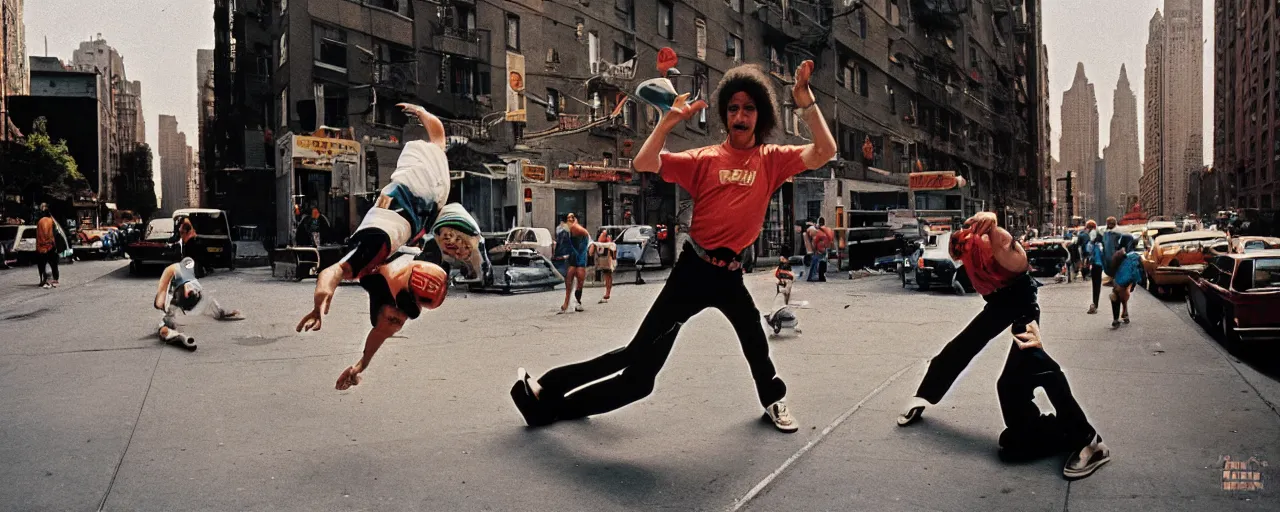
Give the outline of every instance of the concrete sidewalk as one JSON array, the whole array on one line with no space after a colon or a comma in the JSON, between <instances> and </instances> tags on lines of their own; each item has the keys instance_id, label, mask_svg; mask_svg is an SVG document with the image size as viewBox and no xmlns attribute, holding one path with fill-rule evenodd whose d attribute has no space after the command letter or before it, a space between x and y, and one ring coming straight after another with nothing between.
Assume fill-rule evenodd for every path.
<instances>
[{"instance_id":1,"label":"concrete sidewalk","mask_svg":"<svg viewBox=\"0 0 1280 512\"><path fill-rule=\"evenodd\" d=\"M998 337L974 362L942 402L926 410L923 421L906 428L897 427L893 419L919 383L927 363L912 364L902 377L885 380L883 392L866 394L858 407L811 451L786 470L749 504L750 510L1008 510L1012 511L1113 510L1276 510L1280 455L1280 418L1275 405L1280 397L1267 396L1236 367L1241 365L1178 308L1171 308L1144 292L1136 292L1131 302L1132 324L1113 331L1105 294L1098 315L1086 315L1091 285L1080 282L1041 288L1045 348L1063 365L1078 400L1113 452L1112 461L1089 478L1069 483L1060 476L1064 456L1016 466L998 461L996 440L1003 427L993 387L1010 342ZM1225 491L1224 458L1262 461L1263 491ZM933 344L936 353L960 324L944 328Z\"/></svg>"},{"instance_id":2,"label":"concrete sidewalk","mask_svg":"<svg viewBox=\"0 0 1280 512\"><path fill-rule=\"evenodd\" d=\"M1013 466L996 460L996 439L1002 426L994 389L1009 339L991 342L945 399L912 428L897 428L893 417L918 383L927 361L984 306L979 296L903 290L895 275L795 285L803 336L771 339L771 350L802 431L787 436L760 420L761 409L733 327L712 309L686 323L651 396L614 412L539 429L525 429L507 394L519 365L535 373L614 350L631 338L661 286L619 287L609 304L595 305L600 291L588 293L586 312L557 315L560 296L460 294L409 324L380 351L359 387L335 392L337 375L357 358L369 328L368 299L356 286L340 289L321 332L298 334L293 327L312 305L312 286L275 281L264 269L217 273L201 280L207 293L248 316L242 323L183 317L184 331L200 339L200 350L190 353L155 341L154 279L111 276L26 300L0 314L0 411L0 510L530 510L534 511L729 510L1267 510L1276 509L1275 464L1280 464L1280 419L1274 379L1241 366L1177 308L1139 292L1133 301L1133 324L1113 332L1108 315L1085 315L1089 284L1050 285L1041 289L1045 347L1063 364L1078 399L1113 451L1113 461L1087 479L1068 484L1061 476L1062 457ZM1223 491L1222 457L1265 459L1262 491ZM761 310L775 296L770 272L756 272L745 279Z\"/></svg>"}]
</instances>

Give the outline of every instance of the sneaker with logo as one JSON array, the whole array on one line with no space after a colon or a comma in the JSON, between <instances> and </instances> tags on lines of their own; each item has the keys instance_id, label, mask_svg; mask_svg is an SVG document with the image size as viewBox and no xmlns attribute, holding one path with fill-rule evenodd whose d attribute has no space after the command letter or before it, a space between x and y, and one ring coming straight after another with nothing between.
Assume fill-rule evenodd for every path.
<instances>
[{"instance_id":1,"label":"sneaker with logo","mask_svg":"<svg viewBox=\"0 0 1280 512\"><path fill-rule=\"evenodd\" d=\"M1065 463L1063 473L1065 478L1073 480L1088 477L1101 466L1110 461L1110 450L1103 442L1100 435L1095 434L1093 440L1086 446L1072 452Z\"/></svg>"},{"instance_id":2,"label":"sneaker with logo","mask_svg":"<svg viewBox=\"0 0 1280 512\"><path fill-rule=\"evenodd\" d=\"M771 421L778 430L787 433L795 433L798 429L798 424L790 414L784 400L779 400L766 408L766 412L764 419Z\"/></svg>"}]
</instances>

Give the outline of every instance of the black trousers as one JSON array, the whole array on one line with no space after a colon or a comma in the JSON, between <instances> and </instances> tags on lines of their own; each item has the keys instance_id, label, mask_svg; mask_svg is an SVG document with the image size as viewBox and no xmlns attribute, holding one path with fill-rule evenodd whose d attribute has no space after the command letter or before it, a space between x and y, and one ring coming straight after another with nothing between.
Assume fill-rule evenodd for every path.
<instances>
[{"instance_id":1,"label":"black trousers","mask_svg":"<svg viewBox=\"0 0 1280 512\"><path fill-rule=\"evenodd\" d=\"M1099 265L1096 264L1091 266L1092 293L1093 305L1098 306L1102 282L1103 268Z\"/></svg>"},{"instance_id":2,"label":"black trousers","mask_svg":"<svg viewBox=\"0 0 1280 512\"><path fill-rule=\"evenodd\" d=\"M1031 276L1025 274L1012 284L984 297L987 303L983 310L931 360L928 370L916 394L932 404L937 404L972 360L990 341L1012 326L1015 332L1025 332L1026 325L1041 318L1037 295L1037 284ZM1033 402L1035 388L1042 386L1057 412L1059 420L1073 444L1083 445L1091 441L1096 432L1071 393L1067 380L1060 367L1043 348L1021 349L1012 341L1005 365L996 387L1002 413L1006 426L1011 429L1026 427L1039 419L1039 410Z\"/></svg>"},{"instance_id":3,"label":"black trousers","mask_svg":"<svg viewBox=\"0 0 1280 512\"><path fill-rule=\"evenodd\" d=\"M51 279L55 281L59 280L59 270L58 266L60 257L55 248L45 253L37 253L36 259L40 276L40 282L42 285L46 283ZM50 266L50 270L46 271L46 264Z\"/></svg>"},{"instance_id":4,"label":"black trousers","mask_svg":"<svg viewBox=\"0 0 1280 512\"><path fill-rule=\"evenodd\" d=\"M761 323L761 316L744 284L742 270L732 271L704 262L688 244L631 342L625 346L590 360L550 370L538 380L542 388L539 398L557 419L574 419L609 412L641 399L652 392L658 374L670 353L681 326L691 317L708 307L717 308L728 318L738 337L755 382L760 402L765 407L785 397L786 389L770 358L768 342Z\"/></svg>"}]
</instances>

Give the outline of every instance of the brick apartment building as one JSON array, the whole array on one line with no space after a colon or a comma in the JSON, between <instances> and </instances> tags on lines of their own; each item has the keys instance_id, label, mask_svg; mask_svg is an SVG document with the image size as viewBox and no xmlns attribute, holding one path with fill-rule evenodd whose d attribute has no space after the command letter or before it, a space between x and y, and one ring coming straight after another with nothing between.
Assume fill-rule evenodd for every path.
<instances>
[{"instance_id":1,"label":"brick apartment building","mask_svg":"<svg viewBox=\"0 0 1280 512\"><path fill-rule=\"evenodd\" d=\"M669 46L680 55L678 89L708 97L726 70L741 63L759 64L771 73L785 115L772 143L805 143L808 130L789 112L791 73L806 58L817 62L812 86L839 146L838 159L783 186L772 201L756 250L762 257L795 250L794 221L822 216L834 225L837 211L907 208L907 172L949 170L968 178L972 203L998 212L1015 229L1038 222L1045 159L1038 153L1048 136L1044 119L1038 1L876 0L851 5L832 1L669 0L441 0L282 0L232 3L220 0L215 4L215 108L202 149L206 201L269 226L274 201L285 199L276 186L278 141L286 134L312 134L323 126L359 143L365 175L350 176L328 170L298 172L291 203L321 207L337 227L352 225L390 174L403 141L422 136L420 126L408 127L395 102L417 102L444 119L451 139L452 196L470 209L485 230L502 230L516 224L551 228L562 213L576 212L589 228L621 223L688 224L689 195L653 176L634 173L629 163L658 119L652 110L630 101L612 118L621 96L655 75L656 51ZM714 109L672 134L667 148L678 150L721 142L724 133Z\"/></svg>"}]
</instances>

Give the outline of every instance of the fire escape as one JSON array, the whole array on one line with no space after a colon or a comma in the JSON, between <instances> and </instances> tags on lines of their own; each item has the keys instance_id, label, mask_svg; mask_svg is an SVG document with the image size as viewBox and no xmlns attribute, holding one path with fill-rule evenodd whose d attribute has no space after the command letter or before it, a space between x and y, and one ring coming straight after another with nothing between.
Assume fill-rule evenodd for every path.
<instances>
[{"instance_id":1,"label":"fire escape","mask_svg":"<svg viewBox=\"0 0 1280 512\"><path fill-rule=\"evenodd\" d=\"M506 84L505 78L494 75L490 52L491 32L477 29L477 6L475 0L444 0L437 8L437 17L430 22L431 33L430 45L422 50L439 56L439 78L435 92L423 99L427 107L449 118L446 128L450 135L463 136L473 140L488 140L488 134L479 121L483 113L491 109L493 92L490 84ZM394 81L396 74L392 61L387 61L384 67L386 78ZM419 65L415 76L423 77L422 81L429 83L423 76L437 71Z\"/></svg>"}]
</instances>

